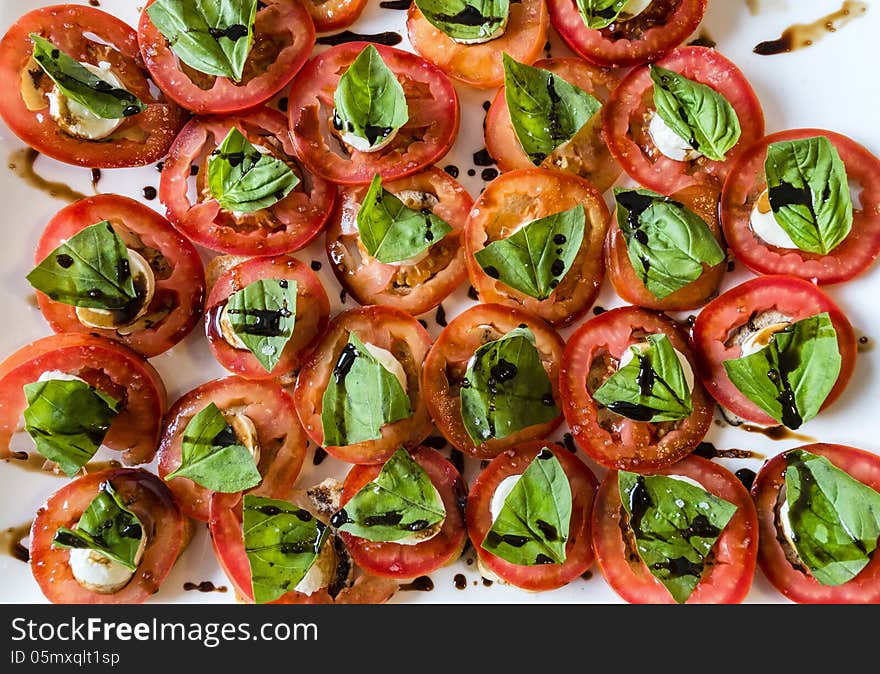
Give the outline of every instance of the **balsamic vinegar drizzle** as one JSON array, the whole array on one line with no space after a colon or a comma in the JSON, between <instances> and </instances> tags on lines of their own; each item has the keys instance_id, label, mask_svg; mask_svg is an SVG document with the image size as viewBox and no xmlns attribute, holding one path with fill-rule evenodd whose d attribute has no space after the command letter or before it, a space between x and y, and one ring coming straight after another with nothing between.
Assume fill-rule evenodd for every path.
<instances>
[{"instance_id":1,"label":"balsamic vinegar drizzle","mask_svg":"<svg viewBox=\"0 0 880 674\"><path fill-rule=\"evenodd\" d=\"M395 32L389 31L372 34L363 34L346 30L335 34L319 36L316 40L317 44L333 46L351 42L365 41L388 46L393 46L402 42L402 38L400 34Z\"/></svg>"},{"instance_id":2,"label":"balsamic vinegar drizzle","mask_svg":"<svg viewBox=\"0 0 880 674\"><path fill-rule=\"evenodd\" d=\"M210 581L203 581L199 583L187 582L183 583L183 589L186 591L196 590L200 592L215 592L226 593L228 590L226 586L216 586Z\"/></svg>"},{"instance_id":3,"label":"balsamic vinegar drizzle","mask_svg":"<svg viewBox=\"0 0 880 674\"><path fill-rule=\"evenodd\" d=\"M30 521L17 526L9 527L0 532L0 552L8 555L24 563L28 563L30 558L28 548L22 544L22 540L28 537L32 523Z\"/></svg>"},{"instance_id":4,"label":"balsamic vinegar drizzle","mask_svg":"<svg viewBox=\"0 0 880 674\"><path fill-rule=\"evenodd\" d=\"M827 35L836 31L850 21L864 15L867 10L867 3L853 0L846 0L838 10L820 18L809 24L795 24L784 30L779 38L762 42L754 47L753 52L759 55L772 55L791 52L803 48L809 47Z\"/></svg>"},{"instance_id":5,"label":"balsamic vinegar drizzle","mask_svg":"<svg viewBox=\"0 0 880 674\"><path fill-rule=\"evenodd\" d=\"M34 171L34 163L40 154L34 148L26 147L14 151L9 155L8 167L11 171L31 186L40 190L51 197L71 202L86 198L87 195L76 190L61 182L47 180Z\"/></svg>"},{"instance_id":6,"label":"balsamic vinegar drizzle","mask_svg":"<svg viewBox=\"0 0 880 674\"><path fill-rule=\"evenodd\" d=\"M430 591L434 589L434 584L431 578L427 576L419 576L409 583L399 585L399 591Z\"/></svg>"},{"instance_id":7,"label":"balsamic vinegar drizzle","mask_svg":"<svg viewBox=\"0 0 880 674\"><path fill-rule=\"evenodd\" d=\"M402 10L408 10L413 0L382 0L379 4L380 7L385 9Z\"/></svg>"}]
</instances>

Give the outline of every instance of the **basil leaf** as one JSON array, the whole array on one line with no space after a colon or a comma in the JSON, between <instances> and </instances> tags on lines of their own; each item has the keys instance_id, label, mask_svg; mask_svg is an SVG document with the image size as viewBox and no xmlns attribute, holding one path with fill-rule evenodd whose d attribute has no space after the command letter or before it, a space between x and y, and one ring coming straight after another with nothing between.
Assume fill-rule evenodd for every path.
<instances>
[{"instance_id":1,"label":"basil leaf","mask_svg":"<svg viewBox=\"0 0 880 674\"><path fill-rule=\"evenodd\" d=\"M255 486L262 480L252 453L242 444L216 404L211 402L190 420L184 430L181 447L182 463L176 470L166 476L166 481L178 477L185 477L210 490L225 493L236 493Z\"/></svg>"},{"instance_id":2,"label":"basil leaf","mask_svg":"<svg viewBox=\"0 0 880 674\"><path fill-rule=\"evenodd\" d=\"M249 349L267 372L271 372L277 364L294 330L296 314L297 284L296 280L280 279L261 279L250 284L229 296L226 310L234 333Z\"/></svg>"},{"instance_id":3,"label":"basil leaf","mask_svg":"<svg viewBox=\"0 0 880 674\"><path fill-rule=\"evenodd\" d=\"M146 107L138 97L123 88L116 87L91 72L80 63L47 40L35 33L28 35L34 44L33 59L52 80L64 96L81 105L98 117L105 119L120 119L132 116L144 111Z\"/></svg>"},{"instance_id":4,"label":"basil leaf","mask_svg":"<svg viewBox=\"0 0 880 674\"><path fill-rule=\"evenodd\" d=\"M723 362L726 373L736 388L778 422L794 430L816 415L836 382L841 366L841 362L836 333L828 313L824 312L795 322L773 335L767 346L752 354Z\"/></svg>"},{"instance_id":5,"label":"basil leaf","mask_svg":"<svg viewBox=\"0 0 880 674\"><path fill-rule=\"evenodd\" d=\"M498 36L499 31L503 31L508 21L510 0L414 0L415 4L430 24L454 40L466 43L484 42Z\"/></svg>"},{"instance_id":6,"label":"basil leaf","mask_svg":"<svg viewBox=\"0 0 880 674\"><path fill-rule=\"evenodd\" d=\"M373 179L360 207L356 217L360 238L369 254L383 263L400 262L415 257L446 236L453 229L448 223L427 209L417 211L409 208L396 196L382 187L381 177L377 174Z\"/></svg>"},{"instance_id":7,"label":"basil leaf","mask_svg":"<svg viewBox=\"0 0 880 674\"><path fill-rule=\"evenodd\" d=\"M786 455L785 487L789 521L794 545L800 559L819 583L828 586L841 585L855 578L870 561L880 538L880 493L836 467L825 457L816 455L803 450L791 450Z\"/></svg>"},{"instance_id":8,"label":"basil leaf","mask_svg":"<svg viewBox=\"0 0 880 674\"><path fill-rule=\"evenodd\" d=\"M705 272L704 265L711 267L725 260L725 254L706 222L681 204L651 190L615 188L614 193L617 204L617 220L627 246L628 257L635 273L650 292L660 300L698 279Z\"/></svg>"},{"instance_id":9,"label":"basil leaf","mask_svg":"<svg viewBox=\"0 0 880 674\"><path fill-rule=\"evenodd\" d=\"M845 166L833 144L824 135L816 137L769 143L765 164L769 201L775 220L801 251L827 255L847 237L852 228L853 210Z\"/></svg>"},{"instance_id":10,"label":"basil leaf","mask_svg":"<svg viewBox=\"0 0 880 674\"><path fill-rule=\"evenodd\" d=\"M653 98L657 114L676 134L709 159L717 161L724 161L726 152L736 144L741 134L740 124L736 112L726 98L709 86L693 81L675 72L652 64L649 72L654 83Z\"/></svg>"},{"instance_id":11,"label":"basil leaf","mask_svg":"<svg viewBox=\"0 0 880 674\"><path fill-rule=\"evenodd\" d=\"M559 461L548 448L544 447L533 461L529 464L504 501L503 505L481 545L486 550L510 563L521 565L560 564L566 561L566 543L568 539L572 504L572 494L568 479Z\"/></svg>"},{"instance_id":12,"label":"basil leaf","mask_svg":"<svg viewBox=\"0 0 880 674\"><path fill-rule=\"evenodd\" d=\"M486 274L521 292L540 300L548 298L570 269L580 249L584 236L586 217L583 206L579 204L571 209L532 221L508 237L494 241L475 253L476 260Z\"/></svg>"},{"instance_id":13,"label":"basil leaf","mask_svg":"<svg viewBox=\"0 0 880 674\"><path fill-rule=\"evenodd\" d=\"M315 562L329 536L329 529L309 512L285 501L245 494L243 501L243 520L242 525L245 551L249 562L254 602L260 604L270 602L295 589Z\"/></svg>"},{"instance_id":14,"label":"basil leaf","mask_svg":"<svg viewBox=\"0 0 880 674\"><path fill-rule=\"evenodd\" d=\"M260 152L237 128L233 127L222 142L212 154L208 162L208 186L212 196L217 199L221 207L229 211L244 213L251 213L271 206L284 198L301 181L286 163L271 155Z\"/></svg>"},{"instance_id":15,"label":"basil leaf","mask_svg":"<svg viewBox=\"0 0 880 674\"><path fill-rule=\"evenodd\" d=\"M157 0L146 9L148 17L167 40L174 54L184 63L202 73L229 78L239 83L253 42L253 32L258 4L257 0Z\"/></svg>"},{"instance_id":16,"label":"basil leaf","mask_svg":"<svg viewBox=\"0 0 880 674\"><path fill-rule=\"evenodd\" d=\"M534 335L528 328L520 327L509 332L499 339L483 345L477 349L469 362L460 394L460 409L465 428L474 443L479 444L493 438L503 438L526 427L549 422L560 414L553 396L553 387L536 348Z\"/></svg>"},{"instance_id":17,"label":"basil leaf","mask_svg":"<svg viewBox=\"0 0 880 674\"><path fill-rule=\"evenodd\" d=\"M653 575L665 586L677 603L685 603L701 580L707 559L722 532L736 512L735 505L703 489L676 478L663 475L643 475L621 470L618 474L618 484L622 503L628 515L628 525L635 538L637 553Z\"/></svg>"},{"instance_id":18,"label":"basil leaf","mask_svg":"<svg viewBox=\"0 0 880 674\"><path fill-rule=\"evenodd\" d=\"M575 0L579 11L587 27L594 30L600 30L608 26L616 21L623 11L624 7L628 4L628 0Z\"/></svg>"},{"instance_id":19,"label":"basil leaf","mask_svg":"<svg viewBox=\"0 0 880 674\"><path fill-rule=\"evenodd\" d=\"M342 350L322 399L322 423L325 445L343 446L380 438L382 426L408 418L413 414L409 397L397 378L374 357L354 333L350 333L348 342Z\"/></svg>"},{"instance_id":20,"label":"basil leaf","mask_svg":"<svg viewBox=\"0 0 880 674\"><path fill-rule=\"evenodd\" d=\"M401 128L409 119L407 103L403 89L394 72L385 64L375 46L369 43L360 53L341 77L334 92L334 124L339 129L368 141L371 147Z\"/></svg>"},{"instance_id":21,"label":"basil leaf","mask_svg":"<svg viewBox=\"0 0 880 674\"><path fill-rule=\"evenodd\" d=\"M118 400L80 380L63 380L51 379L27 384L23 387L28 404L23 414L26 430L34 441L38 452L48 459L56 463L67 476L73 476L92 458L102 443L119 409Z\"/></svg>"},{"instance_id":22,"label":"basil leaf","mask_svg":"<svg viewBox=\"0 0 880 674\"><path fill-rule=\"evenodd\" d=\"M613 412L638 421L652 422L673 421L688 417L692 411L691 391L685 378L683 367L671 343L665 333L647 335L647 349L634 345L629 347L635 357L607 379L593 394L593 398Z\"/></svg>"},{"instance_id":23,"label":"basil leaf","mask_svg":"<svg viewBox=\"0 0 880 674\"><path fill-rule=\"evenodd\" d=\"M415 461L405 449L400 448L386 461L377 477L365 485L346 503L344 508L336 513L331 521L340 530L371 541L384 542L416 538L427 538L438 531L446 517L446 510L441 497L425 470Z\"/></svg>"},{"instance_id":24,"label":"basil leaf","mask_svg":"<svg viewBox=\"0 0 880 674\"><path fill-rule=\"evenodd\" d=\"M141 523L135 514L127 509L109 482L103 482L99 492L89 505L80 518L75 529L59 527L52 541L52 547L70 549L92 549L133 571L137 568L137 557L144 534Z\"/></svg>"}]
</instances>

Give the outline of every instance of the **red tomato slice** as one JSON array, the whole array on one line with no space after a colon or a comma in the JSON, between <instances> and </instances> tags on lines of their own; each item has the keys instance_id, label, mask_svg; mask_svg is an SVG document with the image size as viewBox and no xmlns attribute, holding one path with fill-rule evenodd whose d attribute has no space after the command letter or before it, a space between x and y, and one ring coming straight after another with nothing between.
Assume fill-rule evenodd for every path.
<instances>
[{"instance_id":1,"label":"red tomato slice","mask_svg":"<svg viewBox=\"0 0 880 674\"><path fill-rule=\"evenodd\" d=\"M333 126L334 93L341 76L368 43L352 42L332 47L314 57L298 75L290 91L288 106L292 142L297 155L310 170L338 184L369 184L377 172L385 180L391 180L418 172L443 157L449 150L457 135L460 113L457 94L448 77L439 69L416 54L392 47L375 45L385 63L397 76L404 90L409 112L409 120L397 133L394 139L381 149L370 153L360 152L345 144Z\"/></svg>"},{"instance_id":2,"label":"red tomato slice","mask_svg":"<svg viewBox=\"0 0 880 674\"><path fill-rule=\"evenodd\" d=\"M535 336L538 353L551 382L555 403L560 406L558 391L558 374L565 342L551 325L527 312L507 306L486 303L476 305L460 313L444 328L427 355L422 372L422 386L430 414L437 428L454 447L466 454L480 458L491 458L508 449L530 441L546 437L562 423L562 414L548 422L527 427L502 438L492 438L476 447L466 430L461 416L460 397L461 383L465 376L469 359L480 346L498 339L519 326L528 327Z\"/></svg>"},{"instance_id":3,"label":"red tomato slice","mask_svg":"<svg viewBox=\"0 0 880 674\"><path fill-rule=\"evenodd\" d=\"M177 58L166 39L150 20L146 10L155 0L149 0L141 14L138 27L138 39L143 60L159 87L182 106L196 114L226 114L247 109L265 102L286 86L307 60L315 43L315 28L310 15L303 4L297 0L264 0L259 3L254 28L251 50L245 64L241 83L236 84L232 79L202 73L188 66Z\"/></svg>"},{"instance_id":4,"label":"red tomato slice","mask_svg":"<svg viewBox=\"0 0 880 674\"><path fill-rule=\"evenodd\" d=\"M867 270L880 254L880 161L864 147L845 136L821 129L796 129L771 134L754 143L735 162L724 185L721 208L724 233L737 258L758 274L790 274L824 285L847 281ZM767 244L754 233L750 225L750 215L760 196L767 189L764 168L768 145L777 142L816 137L825 136L836 148L846 168L847 178L859 188L859 204L854 203L852 228L848 236L827 256L794 249L784 249Z\"/></svg>"},{"instance_id":5,"label":"red tomato slice","mask_svg":"<svg viewBox=\"0 0 880 674\"><path fill-rule=\"evenodd\" d=\"M0 41L0 73L11 90L0 101L0 115L16 136L41 153L65 163L94 168L109 168L142 166L156 161L164 156L185 120L183 111L154 86L141 58L135 31L116 17L93 7L64 4L35 9L20 17L9 29ZM143 112L128 118L108 137L97 141L78 138L68 134L50 117L46 94L54 84L31 59L34 47L29 33L38 33L78 61L96 65L101 61L109 63L112 71L126 89L138 97L147 107ZM28 104L23 97L26 92L32 103Z\"/></svg>"},{"instance_id":6,"label":"red tomato slice","mask_svg":"<svg viewBox=\"0 0 880 674\"><path fill-rule=\"evenodd\" d=\"M353 24L359 18L367 4L367 0L303 0L303 4L313 20L316 32L321 33L343 29Z\"/></svg>"},{"instance_id":7,"label":"red tomato slice","mask_svg":"<svg viewBox=\"0 0 880 674\"><path fill-rule=\"evenodd\" d=\"M415 50L429 61L437 65L452 78L465 84L481 88L492 88L500 86L503 82L502 54L506 53L519 62L530 64L538 57L547 40L549 17L544 0L523 0L510 4L508 22L502 36L480 44L460 44L431 24L414 3L410 7L407 19L407 29L410 42Z\"/></svg>"},{"instance_id":8,"label":"red tomato slice","mask_svg":"<svg viewBox=\"0 0 880 674\"><path fill-rule=\"evenodd\" d=\"M162 170L159 191L160 200L166 207L169 220L194 242L216 251L250 256L279 254L298 250L308 244L322 229L332 210L336 195L335 186L305 170L298 161L288 133L284 116L277 111L262 107L234 117L216 117L194 118L186 125L172 146ZM284 198L267 209L237 216L221 207L218 201L211 196L207 184L207 166L211 154L234 126L252 142L270 150L275 157L285 162L300 179L300 183ZM190 175L195 171L195 197L191 196Z\"/></svg>"},{"instance_id":9,"label":"red tomato slice","mask_svg":"<svg viewBox=\"0 0 880 674\"><path fill-rule=\"evenodd\" d=\"M703 156L691 161L677 161L664 156L655 146L648 132L650 113L654 111L653 86L648 65L635 68L623 79L603 109L603 132L610 151L630 177L647 188L666 194L671 194L691 185L700 184L720 190L725 178L737 157L750 145L764 135L764 120L762 108L749 82L736 65L713 49L693 46L679 48L658 61L657 65L676 72L692 80L710 86L725 97L736 112L741 128L741 135L737 143L727 152L725 161L713 161Z\"/></svg>"},{"instance_id":10,"label":"red tomato slice","mask_svg":"<svg viewBox=\"0 0 880 674\"><path fill-rule=\"evenodd\" d=\"M349 294L362 305L379 304L393 306L413 315L422 314L437 306L467 278L463 237L464 224L473 202L466 190L443 170L432 167L426 171L382 184L384 189L396 194L409 190L433 196L439 202L430 210L454 229L429 248L429 256L417 263L398 265L384 264L369 255L360 240L356 219L368 186L347 187L340 190L336 211L326 230L326 248L335 275Z\"/></svg>"},{"instance_id":11,"label":"red tomato slice","mask_svg":"<svg viewBox=\"0 0 880 674\"><path fill-rule=\"evenodd\" d=\"M155 455L162 417L166 407L166 393L163 381L153 366L139 354L119 343L96 335L80 333L64 333L41 338L9 355L0 365L0 458L10 456L10 444L13 434L18 430L23 412L28 407L22 386L36 381L46 371L60 371L77 376L93 386L121 401L120 408L104 439L104 445L110 449L123 452L122 459L128 466L150 462Z\"/></svg>"},{"instance_id":12,"label":"red tomato slice","mask_svg":"<svg viewBox=\"0 0 880 674\"><path fill-rule=\"evenodd\" d=\"M599 483L586 464L568 451L560 450L552 443L529 441L504 451L498 455L477 475L468 497L466 515L468 532L477 554L479 564L502 581L519 588L534 592L548 591L562 587L580 576L591 567L595 559L591 543L591 521L594 497ZM501 482L508 477L522 474L544 447L552 447L569 481L573 500L565 562L561 564L542 564L531 566L513 564L480 547L493 524L490 506L493 495Z\"/></svg>"},{"instance_id":13,"label":"red tomato slice","mask_svg":"<svg viewBox=\"0 0 880 674\"><path fill-rule=\"evenodd\" d=\"M764 276L747 281L730 289L706 305L698 315L692 331L694 347L703 383L720 405L743 419L762 425L778 425L776 421L738 390L729 379L723 366L723 361L740 357L741 349L735 334L762 313L770 311L779 312L793 322L828 311L836 332L842 361L840 373L836 383L821 408L826 408L842 393L854 369L856 349L856 342L852 327L844 314L831 299L810 282L792 276Z\"/></svg>"},{"instance_id":14,"label":"red tomato slice","mask_svg":"<svg viewBox=\"0 0 880 674\"><path fill-rule=\"evenodd\" d=\"M780 540L783 539L777 519L780 505L780 492L785 486L786 452L782 452L763 464L752 486L752 496L757 508L759 527L759 539L758 564L764 575L775 588L793 602L804 604L880 604L880 555L874 554L866 567L855 578L839 586L823 586L807 571L792 565ZM880 456L861 449L837 444L815 443L796 448L825 457L837 467L873 489L880 491Z\"/></svg>"},{"instance_id":15,"label":"red tomato slice","mask_svg":"<svg viewBox=\"0 0 880 674\"><path fill-rule=\"evenodd\" d=\"M751 589L758 555L758 520L754 504L740 481L726 468L698 456L688 456L674 465L658 470L657 474L687 477L696 481L709 492L735 505L737 509L717 540L700 580L686 604L734 604L743 602ZM629 530L627 514L621 503L617 471L610 471L600 485L593 514L593 546L600 571L611 587L627 602L646 604L674 604L675 600L663 584L653 576L636 551L634 538Z\"/></svg>"},{"instance_id":16,"label":"red tomato slice","mask_svg":"<svg viewBox=\"0 0 880 674\"><path fill-rule=\"evenodd\" d=\"M675 322L664 314L628 306L610 310L583 323L568 340L560 369L560 393L566 420L578 445L594 460L606 467L640 472L660 469L681 460L697 446L709 429L712 419L714 403L696 375L695 360L686 336ZM645 339L647 335L665 333L675 349L685 356L695 374L692 401L693 411L688 418L672 422L639 422L609 411L594 400L592 394L617 368L618 361L629 346Z\"/></svg>"},{"instance_id":17,"label":"red tomato slice","mask_svg":"<svg viewBox=\"0 0 880 674\"><path fill-rule=\"evenodd\" d=\"M292 399L277 383L269 381L250 381L235 375L207 382L184 394L171 407L166 415L158 452L158 475L164 479L181 465L181 445L186 426L194 416L212 402L225 414L239 413L247 417L255 426L259 450L258 470L263 477L262 483L247 492L271 498L281 498L291 489L301 470L308 442L297 421ZM205 522L209 520L209 508L212 491L185 477L175 477L166 481L187 516Z\"/></svg>"},{"instance_id":18,"label":"red tomato slice","mask_svg":"<svg viewBox=\"0 0 880 674\"><path fill-rule=\"evenodd\" d=\"M155 475L143 469L118 468L88 474L70 482L53 494L39 510L31 528L30 555L32 572L44 596L54 604L142 604L158 591L190 539L190 523L182 514L171 492ZM126 507L139 518L147 539L142 558L131 580L121 589L113 593L99 593L83 587L75 578L69 564L69 550L52 547L52 541L59 527L73 528L105 482L109 482Z\"/></svg>"},{"instance_id":19,"label":"red tomato slice","mask_svg":"<svg viewBox=\"0 0 880 674\"><path fill-rule=\"evenodd\" d=\"M189 240L176 231L164 217L139 202L124 196L104 194L82 199L65 207L50 220L39 241L35 256L35 265L39 263L61 244L86 227L105 220L110 221L129 249L136 251L149 263L155 277L155 293L145 315L132 326L118 329L101 329L83 324L77 317L76 307L52 300L40 291L35 292L40 309L53 330L58 333L69 332L95 333L121 342L149 358L163 353L182 340L201 318L205 294L205 277L199 253Z\"/></svg>"}]
</instances>

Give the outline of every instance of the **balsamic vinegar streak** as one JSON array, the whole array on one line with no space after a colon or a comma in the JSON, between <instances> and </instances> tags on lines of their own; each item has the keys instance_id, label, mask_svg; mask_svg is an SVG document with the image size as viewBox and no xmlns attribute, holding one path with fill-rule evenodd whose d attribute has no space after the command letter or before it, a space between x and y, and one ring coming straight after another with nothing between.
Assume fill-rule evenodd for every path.
<instances>
[{"instance_id":1,"label":"balsamic vinegar streak","mask_svg":"<svg viewBox=\"0 0 880 674\"><path fill-rule=\"evenodd\" d=\"M365 41L388 46L393 46L402 42L401 34L390 31L372 34L362 34L346 30L339 33L328 35L319 36L316 40L317 44L332 46L353 42Z\"/></svg>"}]
</instances>

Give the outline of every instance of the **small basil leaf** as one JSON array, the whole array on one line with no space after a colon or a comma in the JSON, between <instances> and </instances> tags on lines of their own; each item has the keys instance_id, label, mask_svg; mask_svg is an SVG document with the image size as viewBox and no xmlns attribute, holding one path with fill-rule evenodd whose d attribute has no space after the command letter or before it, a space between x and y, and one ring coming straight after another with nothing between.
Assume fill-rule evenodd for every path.
<instances>
[{"instance_id":1,"label":"small basil leaf","mask_svg":"<svg viewBox=\"0 0 880 674\"><path fill-rule=\"evenodd\" d=\"M629 0L576 0L579 11L587 27L594 30L600 30L608 26L616 21L623 11Z\"/></svg>"},{"instance_id":2,"label":"small basil leaf","mask_svg":"<svg viewBox=\"0 0 880 674\"><path fill-rule=\"evenodd\" d=\"M66 475L73 476L91 459L101 445L108 430L119 409L119 400L79 380L51 380L28 383L23 386L28 405L24 412L25 428L34 441L38 452L48 459L56 463Z\"/></svg>"},{"instance_id":3,"label":"small basil leaf","mask_svg":"<svg viewBox=\"0 0 880 674\"><path fill-rule=\"evenodd\" d=\"M212 491L227 493L239 492L257 485L262 479L252 453L242 444L216 404L211 402L190 420L184 430L181 448L182 459L179 467L164 478L168 480L178 477L185 477Z\"/></svg>"},{"instance_id":4,"label":"small basil leaf","mask_svg":"<svg viewBox=\"0 0 880 674\"><path fill-rule=\"evenodd\" d=\"M769 200L775 220L801 251L827 255L847 237L852 228L853 210L845 166L833 144L824 136L769 143L765 164Z\"/></svg>"},{"instance_id":5,"label":"small basil leaf","mask_svg":"<svg viewBox=\"0 0 880 674\"><path fill-rule=\"evenodd\" d=\"M448 223L428 210L417 211L409 208L396 196L382 187L381 177L377 174L373 179L360 207L356 217L360 238L369 254L383 263L401 262L417 256L447 235L453 229Z\"/></svg>"},{"instance_id":6,"label":"small basil leaf","mask_svg":"<svg viewBox=\"0 0 880 674\"><path fill-rule=\"evenodd\" d=\"M229 296L226 310L234 333L249 349L267 372L271 372L278 362L285 347L293 334L296 316L297 284L296 280L280 279L261 279L250 284Z\"/></svg>"},{"instance_id":7,"label":"small basil leaf","mask_svg":"<svg viewBox=\"0 0 880 674\"><path fill-rule=\"evenodd\" d=\"M414 0L416 5L430 24L454 40L464 42L483 42L495 37L504 29L508 21L510 0Z\"/></svg>"},{"instance_id":8,"label":"small basil leaf","mask_svg":"<svg viewBox=\"0 0 880 674\"><path fill-rule=\"evenodd\" d=\"M709 86L693 81L675 72L652 64L650 68L650 75L654 83L653 96L657 114L682 139L711 160L724 161L726 152L737 143L741 134L740 124L736 112L726 98Z\"/></svg>"},{"instance_id":9,"label":"small basil leaf","mask_svg":"<svg viewBox=\"0 0 880 674\"><path fill-rule=\"evenodd\" d=\"M532 221L508 237L494 241L475 253L476 261L488 275L521 292L540 300L548 298L570 269L580 250L586 226L586 217L583 205L579 204L571 209Z\"/></svg>"},{"instance_id":10,"label":"small basil leaf","mask_svg":"<svg viewBox=\"0 0 880 674\"><path fill-rule=\"evenodd\" d=\"M528 466L505 499L502 507L481 545L482 548L511 563L520 565L561 564L566 561L566 544L568 539L572 505L572 494L568 479L560 462L548 448L544 447L533 461Z\"/></svg>"},{"instance_id":11,"label":"small basil leaf","mask_svg":"<svg viewBox=\"0 0 880 674\"><path fill-rule=\"evenodd\" d=\"M703 489L676 478L663 475L641 475L621 470L618 474L618 484L621 501L628 515L628 525L635 538L637 553L653 575L666 587L677 603L685 603L701 580L709 556L719 537L737 510L735 505Z\"/></svg>"},{"instance_id":12,"label":"small basil leaf","mask_svg":"<svg viewBox=\"0 0 880 674\"><path fill-rule=\"evenodd\" d=\"M836 467L825 457L816 455L803 450L790 450L786 455L785 487L789 521L794 545L799 557L819 583L828 586L841 585L855 578L868 564L877 546L880 535L880 493Z\"/></svg>"},{"instance_id":13,"label":"small basil leaf","mask_svg":"<svg viewBox=\"0 0 880 674\"><path fill-rule=\"evenodd\" d=\"M229 78L239 83L253 42L253 32L258 2L254 0L157 0L146 9L148 17L167 40L172 51L182 62L202 73Z\"/></svg>"},{"instance_id":14,"label":"small basil leaf","mask_svg":"<svg viewBox=\"0 0 880 674\"><path fill-rule=\"evenodd\" d=\"M380 438L382 426L408 418L413 414L409 397L395 376L374 357L354 333L350 333L348 342L342 350L322 399L322 423L325 445L343 446Z\"/></svg>"},{"instance_id":15,"label":"small basil leaf","mask_svg":"<svg viewBox=\"0 0 880 674\"><path fill-rule=\"evenodd\" d=\"M554 400L552 383L541 361L533 333L527 328L516 328L499 339L483 345L476 350L468 365L460 394L461 415L466 431L475 444L480 444L492 438L502 438L527 427L549 422L560 414Z\"/></svg>"},{"instance_id":16,"label":"small basil leaf","mask_svg":"<svg viewBox=\"0 0 880 674\"><path fill-rule=\"evenodd\" d=\"M794 430L816 415L833 387L840 372L841 360L836 333L828 313L824 312L795 322L773 335L767 346L752 354L740 358L727 360L723 363L726 373L736 388L778 422Z\"/></svg>"},{"instance_id":17,"label":"small basil leaf","mask_svg":"<svg viewBox=\"0 0 880 674\"><path fill-rule=\"evenodd\" d=\"M635 273L650 292L660 300L698 279L704 272L704 264L710 267L721 263L725 258L725 254L706 222L681 204L655 192L643 189L627 189L615 188L614 193L617 204L617 220L627 246L628 257Z\"/></svg>"},{"instance_id":18,"label":"small basil leaf","mask_svg":"<svg viewBox=\"0 0 880 674\"><path fill-rule=\"evenodd\" d=\"M400 448L386 461L377 477L365 485L336 513L331 521L340 530L371 541L384 542L426 537L439 529L446 517L446 511L442 499L427 473L410 455L405 449Z\"/></svg>"},{"instance_id":19,"label":"small basil leaf","mask_svg":"<svg viewBox=\"0 0 880 674\"><path fill-rule=\"evenodd\" d=\"M243 501L243 518L242 525L245 551L249 562L254 602L260 604L270 602L295 589L315 562L329 537L329 529L309 512L285 501L245 494Z\"/></svg>"}]
</instances>

